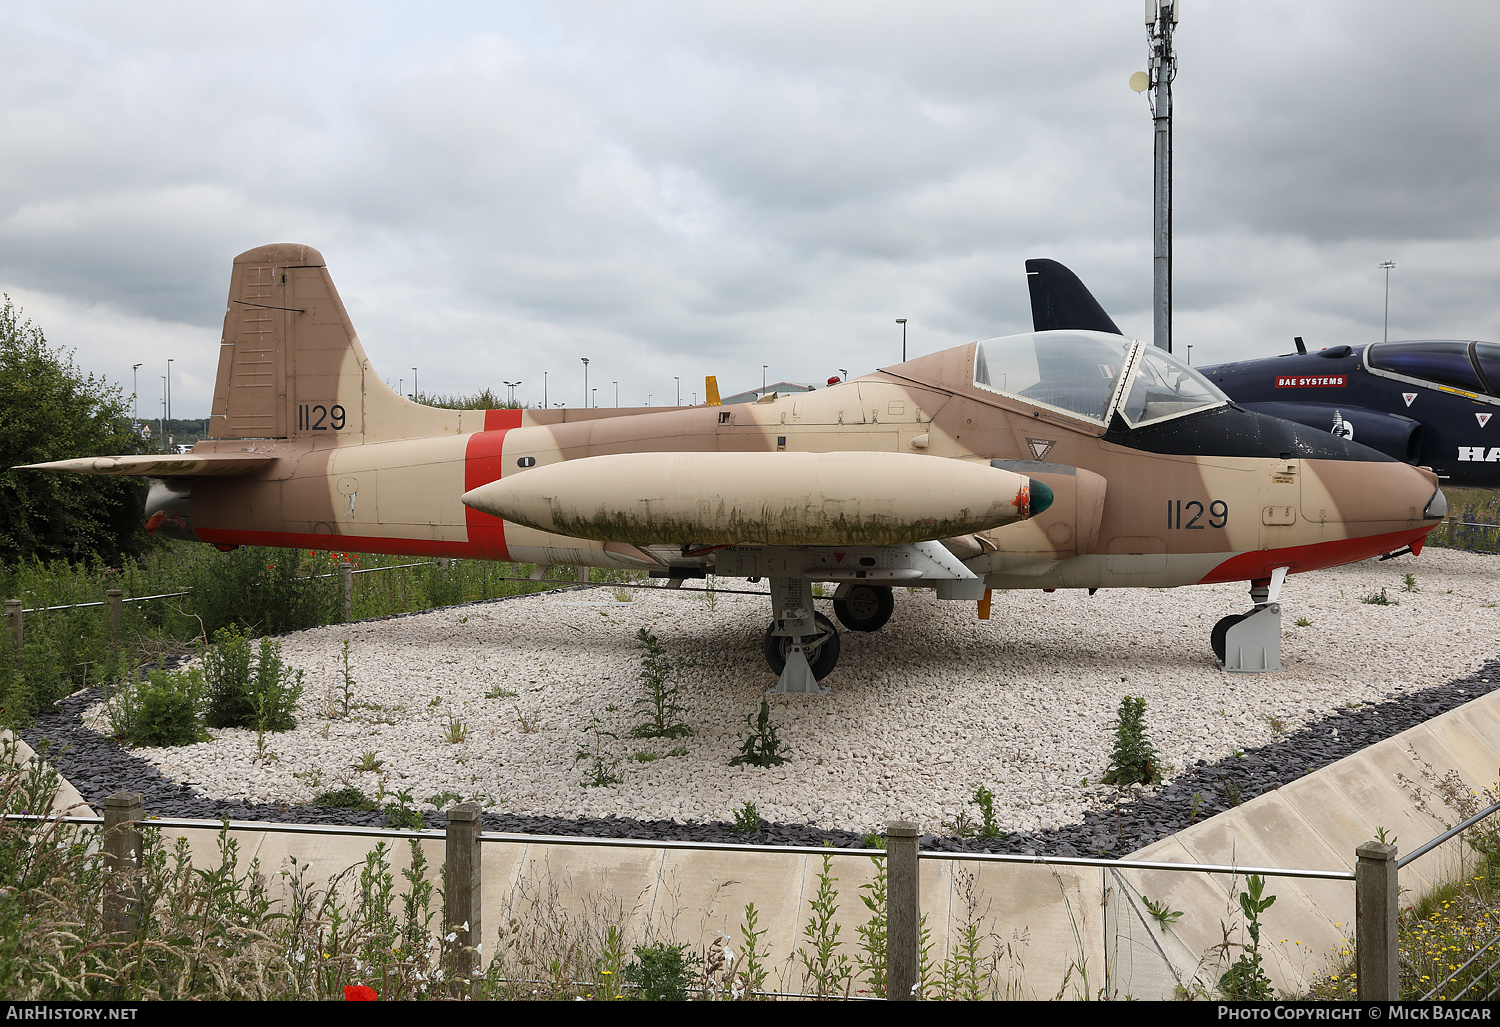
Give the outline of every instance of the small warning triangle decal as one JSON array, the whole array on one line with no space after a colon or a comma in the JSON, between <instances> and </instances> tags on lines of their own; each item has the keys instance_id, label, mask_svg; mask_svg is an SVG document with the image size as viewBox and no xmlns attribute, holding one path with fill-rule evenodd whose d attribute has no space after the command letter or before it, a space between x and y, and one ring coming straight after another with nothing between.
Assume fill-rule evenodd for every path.
<instances>
[{"instance_id":1,"label":"small warning triangle decal","mask_svg":"<svg viewBox=\"0 0 1500 1027\"><path fill-rule=\"evenodd\" d=\"M1479 425L1481 428L1485 427L1492 414L1490 413L1476 413L1475 415Z\"/></svg>"},{"instance_id":2,"label":"small warning triangle decal","mask_svg":"<svg viewBox=\"0 0 1500 1027\"><path fill-rule=\"evenodd\" d=\"M1027 442L1032 455L1033 459L1040 461L1044 459L1047 454L1055 444L1055 440L1047 440L1031 438L1027 438Z\"/></svg>"},{"instance_id":3,"label":"small warning triangle decal","mask_svg":"<svg viewBox=\"0 0 1500 1027\"><path fill-rule=\"evenodd\" d=\"M1417 396L1417 393L1402 393L1402 397L1407 407L1410 407Z\"/></svg>"}]
</instances>

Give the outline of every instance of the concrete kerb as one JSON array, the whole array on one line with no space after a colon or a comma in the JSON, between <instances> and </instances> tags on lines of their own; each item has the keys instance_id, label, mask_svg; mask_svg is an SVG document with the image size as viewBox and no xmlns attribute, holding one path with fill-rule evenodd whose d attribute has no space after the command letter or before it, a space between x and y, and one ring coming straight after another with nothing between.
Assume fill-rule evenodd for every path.
<instances>
[{"instance_id":1,"label":"concrete kerb","mask_svg":"<svg viewBox=\"0 0 1500 1027\"><path fill-rule=\"evenodd\" d=\"M1235 864L1267 867L1353 869L1356 847L1376 837L1378 827L1401 840L1400 849L1408 852L1447 829L1442 821L1418 809L1410 788L1400 778L1422 783L1418 760L1431 764L1438 776L1455 769L1472 790L1495 788L1500 777L1500 692L1485 696L1132 854L1130 859ZM1270 878L1266 891L1278 900L1262 917L1266 972L1278 988L1297 992L1335 960L1354 930L1353 884ZM1235 896L1244 881L1224 875L1121 872L1132 889L1178 909L1199 911L1200 921L1190 924L1187 916L1167 930L1185 944L1175 951L1173 971L1189 977L1202 954L1223 938L1209 911L1222 910L1225 925L1242 923ZM1403 907L1462 872L1465 843L1456 838L1401 869ZM1442 815L1450 824L1462 819L1450 810ZM1134 997L1171 997L1134 990Z\"/></svg>"},{"instance_id":2,"label":"concrete kerb","mask_svg":"<svg viewBox=\"0 0 1500 1027\"><path fill-rule=\"evenodd\" d=\"M52 804L51 811L62 815L91 816L95 812L71 783L59 776L60 786ZM5 729L0 729L0 738L7 744L13 744L15 748L15 760L22 766L28 765L32 760L37 759L37 754L26 742Z\"/></svg>"},{"instance_id":3,"label":"concrete kerb","mask_svg":"<svg viewBox=\"0 0 1500 1027\"><path fill-rule=\"evenodd\" d=\"M1224 940L1221 923L1243 929L1235 895L1244 881L1232 875L970 862L931 853L922 858L921 894L935 962L944 959L967 920L971 895L987 939L985 953L1011 942L1019 955L1017 993L1024 997L1067 996L1106 992L1140 998L1173 997L1179 987L1217 979L1211 951ZM581 846L517 839L488 841L483 845L485 952L490 952L499 928L524 907L576 918L607 910L619 916L631 943L670 938L707 947L720 934L738 951L745 904L755 902L773 967L783 986L797 988L802 975L792 966L817 888L823 860L814 854ZM1352 870L1355 849L1383 827L1408 851L1444 830L1440 821L1420 811L1398 776L1421 779L1412 751L1439 775L1455 769L1472 789L1495 787L1500 765L1500 692L1491 694L1134 853L1135 860ZM1278 899L1263 917L1266 972L1278 987L1297 991L1324 968L1353 930L1353 883L1271 878L1266 891ZM315 834L236 830L242 869L257 858L275 896L289 894L281 871L304 864L308 881L320 885L353 867L351 885L376 839L335 831ZM868 914L858 895L875 871L868 857L830 849L839 894L838 935L851 953ZM1403 905L1459 871L1462 842L1457 839L1403 869ZM165 830L166 841L186 836L196 863L211 865L218 857L217 827ZM1144 912L1143 895L1186 915L1165 928ZM394 839L386 855L399 886L409 859L409 845ZM421 840L434 882L444 854L441 838ZM58 805L79 808L83 798L67 784ZM18 741L22 758L33 754Z\"/></svg>"}]
</instances>

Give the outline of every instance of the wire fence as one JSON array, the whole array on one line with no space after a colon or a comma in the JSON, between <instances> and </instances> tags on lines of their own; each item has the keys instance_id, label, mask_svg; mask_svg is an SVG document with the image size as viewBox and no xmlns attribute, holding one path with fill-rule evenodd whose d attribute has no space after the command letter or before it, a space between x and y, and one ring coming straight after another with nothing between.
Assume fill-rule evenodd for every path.
<instances>
[{"instance_id":1,"label":"wire fence","mask_svg":"<svg viewBox=\"0 0 1500 1027\"><path fill-rule=\"evenodd\" d=\"M1400 870L1500 810L1498 801L1397 860L1394 845L1370 842L1355 852L1355 869L1320 870L1286 867L1014 854L919 851L916 824L889 824L885 848L848 848L522 834L481 831L479 807L459 805L450 811L447 829L372 828L148 817L138 793L120 793L106 799L104 817L0 814L0 819L33 823L64 822L105 828L147 826L169 830L199 830L359 839L372 844L383 840L446 841L448 862L460 858L465 869L456 879L472 882L458 894L459 907L449 910L445 932L454 924L481 923L480 866L475 847L482 843L624 851L645 850L661 853L713 852L729 859L760 854L867 859L886 864L885 908L869 907L883 916L888 939L923 933L919 863L1032 864L1056 870L1100 869L1128 888L1122 873L1159 872L1351 883L1355 890L1355 934L1358 944L1359 999L1394 1000L1400 998L1399 975L1381 972L1398 966L1398 945L1410 939L1398 936L1398 919L1382 917L1382 910L1396 909ZM1492 937L1423 994L1421 1000L1491 999L1499 992L1500 937ZM139 872L139 842L119 838L105 847ZM756 992L763 997L811 998L829 995L768 988ZM1025 887L1020 878L1008 878L1009 887ZM1413 957L1401 951L1399 962L1408 965ZM940 909L928 908L940 920L946 919ZM890 964L891 981L902 979ZM909 894L910 904L897 900L899 894ZM775 901L767 898L762 905L773 909ZM1115 889L1104 885L1106 899ZM902 973L915 973L915 963ZM1407 966L1408 981L1416 974Z\"/></svg>"}]
</instances>

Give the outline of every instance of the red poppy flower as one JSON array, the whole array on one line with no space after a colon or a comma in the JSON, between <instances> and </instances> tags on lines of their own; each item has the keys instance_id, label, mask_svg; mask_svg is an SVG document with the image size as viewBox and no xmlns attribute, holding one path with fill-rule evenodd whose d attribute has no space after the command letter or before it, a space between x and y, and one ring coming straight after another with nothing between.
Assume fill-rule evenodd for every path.
<instances>
[{"instance_id":1,"label":"red poppy flower","mask_svg":"<svg viewBox=\"0 0 1500 1027\"><path fill-rule=\"evenodd\" d=\"M374 989L363 985L352 985L344 987L345 1001L374 1001L378 999L378 994Z\"/></svg>"}]
</instances>

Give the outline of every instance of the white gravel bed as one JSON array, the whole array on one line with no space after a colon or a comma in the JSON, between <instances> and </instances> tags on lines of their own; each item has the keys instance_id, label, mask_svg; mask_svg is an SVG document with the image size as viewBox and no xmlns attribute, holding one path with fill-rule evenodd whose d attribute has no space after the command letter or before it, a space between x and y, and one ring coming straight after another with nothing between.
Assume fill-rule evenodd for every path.
<instances>
[{"instance_id":1,"label":"white gravel bed","mask_svg":"<svg viewBox=\"0 0 1500 1027\"><path fill-rule=\"evenodd\" d=\"M772 696L771 713L791 760L777 768L730 767L771 677L761 654L768 598L643 592L621 603L610 588L466 606L386 621L330 626L283 637L283 656L306 674L298 729L267 737L264 757L251 731L217 730L213 741L174 749L136 750L168 776L214 798L297 804L349 782L370 794L407 789L419 800L447 791L503 812L564 817L622 816L685 821L728 820L748 800L766 820L866 831L893 819L914 819L930 831L961 814L978 785L990 787L1002 830L1035 830L1072 823L1099 802L1121 696L1145 697L1147 730L1171 772L1263 744L1339 708L1437 685L1470 674L1500 650L1500 558L1432 548L1422 555L1293 576L1282 591L1284 674L1228 675L1215 668L1207 638L1217 618L1250 608L1246 584L1150 589L995 592L991 620L977 621L974 606L898 589L895 615L878 634L841 631L842 655L826 696ZM642 686L636 632L646 625L671 655L694 662L683 674L680 698L692 735L671 741L630 739ZM622 782L585 788L587 766L574 756L592 741L593 720L620 739L600 738ZM356 710L330 719L342 695L341 643L350 638ZM1360 599L1384 588L1393 605L1367 605ZM355 770L366 752L383 763L380 770ZM462 742L445 740L454 721L467 729ZM1415 573L1420 592L1402 592L1405 573ZM647 763L629 757L649 751L664 755Z\"/></svg>"}]
</instances>

